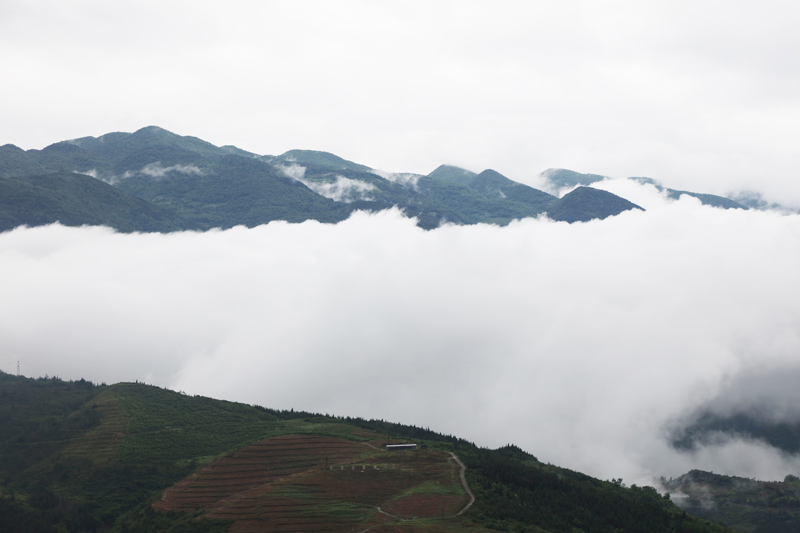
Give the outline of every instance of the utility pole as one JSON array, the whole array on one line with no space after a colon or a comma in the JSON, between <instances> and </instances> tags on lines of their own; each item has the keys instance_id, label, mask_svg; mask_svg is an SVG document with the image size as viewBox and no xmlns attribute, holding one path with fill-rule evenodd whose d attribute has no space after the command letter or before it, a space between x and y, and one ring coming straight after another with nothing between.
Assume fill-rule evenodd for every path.
<instances>
[{"instance_id":1,"label":"utility pole","mask_svg":"<svg viewBox=\"0 0 800 533\"><path fill-rule=\"evenodd\" d=\"M21 376L20 375L20 368L19 361L17 361L17 377Z\"/></svg>"}]
</instances>

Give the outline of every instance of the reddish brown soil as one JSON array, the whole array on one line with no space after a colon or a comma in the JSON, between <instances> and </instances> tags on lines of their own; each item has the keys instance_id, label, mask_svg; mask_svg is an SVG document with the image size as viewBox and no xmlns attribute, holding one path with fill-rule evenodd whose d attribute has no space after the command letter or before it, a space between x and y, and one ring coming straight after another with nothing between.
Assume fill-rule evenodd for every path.
<instances>
[{"instance_id":1,"label":"reddish brown soil","mask_svg":"<svg viewBox=\"0 0 800 533\"><path fill-rule=\"evenodd\" d=\"M407 496L385 503L381 508L388 513L405 518L416 516L422 518L450 517L454 515L464 507L469 501L469 497L452 496L437 494L426 494L422 493Z\"/></svg>"},{"instance_id":2,"label":"reddish brown soil","mask_svg":"<svg viewBox=\"0 0 800 533\"><path fill-rule=\"evenodd\" d=\"M467 497L421 493L401 498L402 494L425 482L451 486L459 471L446 453L430 450L383 452L360 443L333 437L310 435L289 435L264 440L217 459L196 473L167 490L153 508L159 511L192 511L203 508L208 518L234 520L230 533L265 531L358 531L396 520L377 511L377 506L397 516L440 517L444 508L445 516L452 516L467 502Z\"/></svg>"}]
</instances>

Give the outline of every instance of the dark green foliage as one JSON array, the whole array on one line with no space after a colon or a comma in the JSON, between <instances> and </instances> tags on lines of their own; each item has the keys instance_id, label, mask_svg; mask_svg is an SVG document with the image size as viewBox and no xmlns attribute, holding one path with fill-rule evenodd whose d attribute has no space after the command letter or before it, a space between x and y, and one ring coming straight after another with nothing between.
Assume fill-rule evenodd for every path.
<instances>
[{"instance_id":1,"label":"dark green foliage","mask_svg":"<svg viewBox=\"0 0 800 533\"><path fill-rule=\"evenodd\" d=\"M5 177L27 175L43 173L45 172L43 167L27 155L25 151L11 144L0 146L0 178Z\"/></svg>"},{"instance_id":2,"label":"dark green foliage","mask_svg":"<svg viewBox=\"0 0 800 533\"><path fill-rule=\"evenodd\" d=\"M55 377L41 378L36 380L18 377L0 372L0 459L0 479L15 479L29 467L66 446L71 438L81 434L99 423L99 418L89 403L102 389L85 380L65 382Z\"/></svg>"},{"instance_id":3,"label":"dark green foliage","mask_svg":"<svg viewBox=\"0 0 800 533\"><path fill-rule=\"evenodd\" d=\"M680 429L673 434L671 442L674 447L685 450L694 449L700 444L720 433L731 435L740 435L763 441L772 446L790 454L797 454L800 450L800 422L776 422L769 419L752 414L744 413L735 413L723 416L708 412L701 414L689 425Z\"/></svg>"},{"instance_id":4,"label":"dark green foliage","mask_svg":"<svg viewBox=\"0 0 800 533\"><path fill-rule=\"evenodd\" d=\"M114 533L225 533L231 525L230 521L199 519L203 512L199 511L192 513L180 513L174 512L162 513L154 511L151 507L149 502L138 506L123 516L115 523Z\"/></svg>"},{"instance_id":5,"label":"dark green foliage","mask_svg":"<svg viewBox=\"0 0 800 533\"><path fill-rule=\"evenodd\" d=\"M449 449L457 449L467 447L476 447L473 443L452 435L443 435L429 429L408 425L394 423L382 420L355 418L346 417L345 421L350 424L374 431L379 434L386 435L388 439L395 438L403 438L419 440L421 442L434 442L445 443L449 445Z\"/></svg>"},{"instance_id":6,"label":"dark green foliage","mask_svg":"<svg viewBox=\"0 0 800 533\"><path fill-rule=\"evenodd\" d=\"M100 418L90 402L104 389L84 380L67 382L55 377L31 379L14 376L0 372L0 531L56 531L55 526L62 523L69 531L95 531L99 523L87 506L50 489L42 479L27 473L33 466L52 457L67 446L71 440L99 424ZM3 498L3 489L12 488L9 495Z\"/></svg>"},{"instance_id":7,"label":"dark green foliage","mask_svg":"<svg viewBox=\"0 0 800 533\"><path fill-rule=\"evenodd\" d=\"M721 475L697 470L693 470L673 480L663 480L665 485L669 490L688 495L681 504L687 512L721 522L738 529L760 533L780 533L800 531L800 483L790 476L783 482L766 482L752 479Z\"/></svg>"},{"instance_id":8,"label":"dark green foliage","mask_svg":"<svg viewBox=\"0 0 800 533\"><path fill-rule=\"evenodd\" d=\"M576 472L540 464L534 461L521 462L502 449L494 451L482 450L460 451L460 456L467 465L470 480L477 499L475 512L485 525L504 525L510 529L533 525L552 532L571 532L577 529L586 532L612 532L617 531L649 533L668 532L723 532L725 528L687 516L651 487L625 487L617 482L604 482Z\"/></svg>"},{"instance_id":9,"label":"dark green foliage","mask_svg":"<svg viewBox=\"0 0 800 533\"><path fill-rule=\"evenodd\" d=\"M92 533L98 530L99 524L86 508L60 497L45 489L40 489L30 495L29 501L24 502L14 497L0 497L0 531L7 532L24 533L55 532L64 530L69 531Z\"/></svg>"},{"instance_id":10,"label":"dark green foliage","mask_svg":"<svg viewBox=\"0 0 800 533\"><path fill-rule=\"evenodd\" d=\"M56 531L56 526L72 531L93 531L110 527L121 515L143 502L150 502L166 488L188 475L210 458L263 437L275 424L276 416L243 404L191 397L145 385L125 384L98 387L87 381L66 382L56 378L29 379L0 373L0 507L2 519L16 527L0 531ZM96 461L92 454L65 453L67 446L104 422L95 403L103 390L115 394L130 420L122 446L108 461ZM5 488L17 497L1 499ZM224 530L217 523L210 531ZM159 438L163 434L171 435L170 439ZM175 426L164 428L165 422Z\"/></svg>"},{"instance_id":11,"label":"dark green foliage","mask_svg":"<svg viewBox=\"0 0 800 533\"><path fill-rule=\"evenodd\" d=\"M583 186L575 189L550 206L547 214L551 219L570 223L595 219L603 219L631 209L643 209L635 204L606 191Z\"/></svg>"},{"instance_id":12,"label":"dark green foliage","mask_svg":"<svg viewBox=\"0 0 800 533\"><path fill-rule=\"evenodd\" d=\"M268 435L281 433L275 415L246 405L200 397L192 397L159 388L132 384L115 385L118 399L131 420L128 427L128 435L120 451L120 460L138 463L158 464L218 455Z\"/></svg>"}]
</instances>

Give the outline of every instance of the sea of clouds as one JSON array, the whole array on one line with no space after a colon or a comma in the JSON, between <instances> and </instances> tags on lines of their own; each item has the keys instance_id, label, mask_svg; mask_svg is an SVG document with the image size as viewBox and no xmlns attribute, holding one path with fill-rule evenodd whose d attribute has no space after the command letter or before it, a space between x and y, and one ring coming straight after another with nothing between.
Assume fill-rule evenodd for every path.
<instances>
[{"instance_id":1,"label":"sea of clouds","mask_svg":"<svg viewBox=\"0 0 800 533\"><path fill-rule=\"evenodd\" d=\"M678 451L669 446L668 429L700 407L747 404L766 413L779 408L782 419L799 419L800 405L787 399L795 388L784 376L800 375L800 216L768 212L713 209L689 197L669 202L652 187L624 180L601 184L646 208L603 220L569 225L544 218L519 220L507 226L447 226L426 232L397 210L357 214L337 225L275 222L251 229L163 234L122 234L100 227L69 228L56 225L0 233L0 369L13 374L18 360L23 374L111 382L139 380L180 391L273 407L381 419L428 427L493 447L513 442L542 460L605 478L623 477L626 482L652 483L652 477L679 475L693 468L772 480L800 471L800 461L757 442L729 436L693 451ZM756 382L759 394L740 393Z\"/></svg>"}]
</instances>

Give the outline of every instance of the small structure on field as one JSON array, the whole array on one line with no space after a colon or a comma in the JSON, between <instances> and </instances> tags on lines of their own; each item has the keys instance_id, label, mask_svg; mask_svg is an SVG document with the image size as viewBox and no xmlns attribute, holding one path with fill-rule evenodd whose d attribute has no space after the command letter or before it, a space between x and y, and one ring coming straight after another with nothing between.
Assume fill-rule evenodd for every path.
<instances>
[{"instance_id":1,"label":"small structure on field","mask_svg":"<svg viewBox=\"0 0 800 533\"><path fill-rule=\"evenodd\" d=\"M413 450L417 450L417 444L386 444L385 447L386 451L392 451Z\"/></svg>"}]
</instances>

